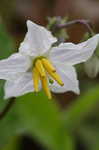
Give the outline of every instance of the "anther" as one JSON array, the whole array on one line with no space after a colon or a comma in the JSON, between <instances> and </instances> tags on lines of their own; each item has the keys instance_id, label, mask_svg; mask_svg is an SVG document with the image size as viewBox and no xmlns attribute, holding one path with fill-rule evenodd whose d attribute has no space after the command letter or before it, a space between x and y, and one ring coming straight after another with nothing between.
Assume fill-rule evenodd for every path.
<instances>
[{"instance_id":1,"label":"anther","mask_svg":"<svg viewBox=\"0 0 99 150\"><path fill-rule=\"evenodd\" d=\"M33 75L33 79L34 83L33 81L34 85L34 91L37 92L39 91L39 83L40 77L39 73L35 67L34 66L33 73L32 77Z\"/></svg>"},{"instance_id":2,"label":"anther","mask_svg":"<svg viewBox=\"0 0 99 150\"><path fill-rule=\"evenodd\" d=\"M42 78L46 77L46 75L45 70L41 61L41 60L38 59L35 64L36 69L37 69L40 74L40 75Z\"/></svg>"},{"instance_id":3,"label":"anther","mask_svg":"<svg viewBox=\"0 0 99 150\"><path fill-rule=\"evenodd\" d=\"M48 85L47 78L43 78L41 77L42 86L45 91L45 92L49 99L51 99L52 98L51 93L48 87Z\"/></svg>"},{"instance_id":4,"label":"anther","mask_svg":"<svg viewBox=\"0 0 99 150\"><path fill-rule=\"evenodd\" d=\"M42 58L41 60L46 70L49 70L53 72L56 72L56 70L53 66L50 61L45 58Z\"/></svg>"}]
</instances>

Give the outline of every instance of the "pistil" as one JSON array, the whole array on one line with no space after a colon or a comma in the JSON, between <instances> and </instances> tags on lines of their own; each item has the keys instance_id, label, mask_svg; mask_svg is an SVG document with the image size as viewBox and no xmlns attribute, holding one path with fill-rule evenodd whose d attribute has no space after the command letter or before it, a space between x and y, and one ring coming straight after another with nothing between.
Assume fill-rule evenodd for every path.
<instances>
[{"instance_id":1,"label":"pistil","mask_svg":"<svg viewBox=\"0 0 99 150\"><path fill-rule=\"evenodd\" d=\"M49 70L47 70L50 76L61 86L65 85L64 84L62 81L60 77L56 72L54 73Z\"/></svg>"}]
</instances>

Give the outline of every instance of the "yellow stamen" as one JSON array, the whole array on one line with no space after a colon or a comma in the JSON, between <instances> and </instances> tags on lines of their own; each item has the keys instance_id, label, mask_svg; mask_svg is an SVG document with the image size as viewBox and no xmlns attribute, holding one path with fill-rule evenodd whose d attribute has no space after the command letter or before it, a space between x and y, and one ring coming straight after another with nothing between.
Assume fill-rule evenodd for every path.
<instances>
[{"instance_id":1,"label":"yellow stamen","mask_svg":"<svg viewBox=\"0 0 99 150\"><path fill-rule=\"evenodd\" d=\"M58 81L56 82L62 86L64 85L64 84L61 79L59 75L55 72L51 72L50 70L46 69L50 76L56 81Z\"/></svg>"},{"instance_id":2,"label":"yellow stamen","mask_svg":"<svg viewBox=\"0 0 99 150\"><path fill-rule=\"evenodd\" d=\"M33 75L34 87L35 92L38 92L39 90L39 83L40 77L39 73L35 67L34 67L33 71Z\"/></svg>"},{"instance_id":3,"label":"yellow stamen","mask_svg":"<svg viewBox=\"0 0 99 150\"><path fill-rule=\"evenodd\" d=\"M45 92L49 99L51 99L52 98L51 93L48 87L48 85L47 78L42 78L41 76L42 86L44 88Z\"/></svg>"},{"instance_id":4,"label":"yellow stamen","mask_svg":"<svg viewBox=\"0 0 99 150\"><path fill-rule=\"evenodd\" d=\"M53 72L56 72L56 70L53 66L50 61L44 58L41 59L41 60L45 68L46 69L47 69Z\"/></svg>"},{"instance_id":5,"label":"yellow stamen","mask_svg":"<svg viewBox=\"0 0 99 150\"><path fill-rule=\"evenodd\" d=\"M37 69L40 74L41 77L46 77L46 75L45 70L41 61L41 60L38 59L35 64L36 69Z\"/></svg>"},{"instance_id":6,"label":"yellow stamen","mask_svg":"<svg viewBox=\"0 0 99 150\"><path fill-rule=\"evenodd\" d=\"M42 85L42 86L45 92L49 99L53 98L52 97L50 90L48 86L48 81L50 78L49 76L51 76L51 78L53 78L59 85L63 86L64 84L61 79L61 78L56 72L56 70L53 66L50 61L45 58L40 58L36 59L36 60L34 64L33 72L33 76L34 88L35 92L38 92L39 90L39 82L41 79ZM53 85L53 81L54 80L50 81ZM46 71L49 73L47 74L46 75ZM48 79L47 81L47 76L48 75Z\"/></svg>"}]
</instances>

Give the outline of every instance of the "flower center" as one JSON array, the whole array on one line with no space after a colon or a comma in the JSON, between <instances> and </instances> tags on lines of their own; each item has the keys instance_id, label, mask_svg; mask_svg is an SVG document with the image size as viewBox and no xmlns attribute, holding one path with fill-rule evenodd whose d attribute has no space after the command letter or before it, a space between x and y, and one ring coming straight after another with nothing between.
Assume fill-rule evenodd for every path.
<instances>
[{"instance_id":1,"label":"flower center","mask_svg":"<svg viewBox=\"0 0 99 150\"><path fill-rule=\"evenodd\" d=\"M32 71L33 72L34 90L35 90L35 92L38 92L39 91L39 81L41 81L43 89L45 90L46 94L50 100L51 99L51 93L48 86L48 79L50 83L50 80L52 81L51 84L53 84L53 80L52 79L54 79L59 85L63 86L65 84L62 81L59 75L56 73L56 70L52 64L47 58L43 57L42 56L35 59L35 61L34 61L34 66ZM52 79L49 79L49 75Z\"/></svg>"}]
</instances>

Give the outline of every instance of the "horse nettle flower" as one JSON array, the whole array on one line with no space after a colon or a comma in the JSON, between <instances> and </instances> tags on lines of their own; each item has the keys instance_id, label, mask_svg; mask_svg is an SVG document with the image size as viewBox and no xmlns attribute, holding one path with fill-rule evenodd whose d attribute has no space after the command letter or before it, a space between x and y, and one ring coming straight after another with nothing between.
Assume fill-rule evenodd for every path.
<instances>
[{"instance_id":1,"label":"horse nettle flower","mask_svg":"<svg viewBox=\"0 0 99 150\"><path fill-rule=\"evenodd\" d=\"M30 21L27 21L27 25L28 31L23 42L21 44L19 48L19 52L12 55L7 59L1 60L0 63L0 79L2 79L7 80L5 84L5 98L14 97L20 96L26 93L36 91L34 92L38 92L43 87L44 90L48 97L49 98L51 98L51 94L50 90L53 92L58 93L62 93L68 91L72 91L78 94L79 94L79 87L76 73L74 68L73 65L83 62L84 62L90 58L96 48L98 41L99 36L98 34L91 38L85 42L79 44L67 43L63 43L58 46L52 48L52 44L56 42L57 40L48 30Z\"/></svg>"}]
</instances>

